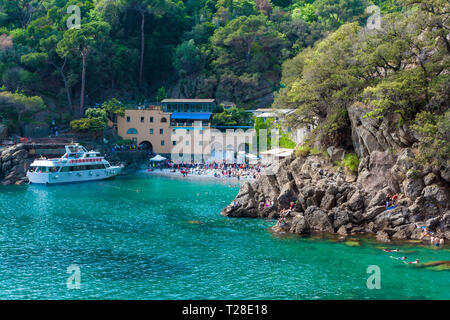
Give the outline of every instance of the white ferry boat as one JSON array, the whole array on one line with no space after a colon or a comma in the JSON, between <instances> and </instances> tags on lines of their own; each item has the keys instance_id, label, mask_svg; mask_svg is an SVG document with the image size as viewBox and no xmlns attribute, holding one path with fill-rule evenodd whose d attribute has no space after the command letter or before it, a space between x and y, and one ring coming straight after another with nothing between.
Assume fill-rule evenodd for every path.
<instances>
[{"instance_id":1,"label":"white ferry boat","mask_svg":"<svg viewBox=\"0 0 450 320\"><path fill-rule=\"evenodd\" d=\"M30 183L39 184L50 184L69 183L102 180L113 177L120 173L124 166L112 166L104 158L99 155L99 152L92 151L88 151L82 146L78 144L73 144L65 146L66 153L61 158L55 159L47 159L43 158L35 160L31 165L27 175Z\"/></svg>"}]
</instances>

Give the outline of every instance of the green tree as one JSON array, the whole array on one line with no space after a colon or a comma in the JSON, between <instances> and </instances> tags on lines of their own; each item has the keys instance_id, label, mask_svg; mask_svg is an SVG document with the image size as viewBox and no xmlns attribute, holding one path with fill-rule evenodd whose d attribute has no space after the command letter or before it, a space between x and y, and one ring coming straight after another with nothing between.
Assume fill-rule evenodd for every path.
<instances>
[{"instance_id":1,"label":"green tree","mask_svg":"<svg viewBox=\"0 0 450 320\"><path fill-rule=\"evenodd\" d=\"M158 89L157 96L157 101L159 102L165 99L166 97L166 92L164 87L162 87Z\"/></svg>"},{"instance_id":2,"label":"green tree","mask_svg":"<svg viewBox=\"0 0 450 320\"><path fill-rule=\"evenodd\" d=\"M245 126L249 125L251 118L251 114L242 108L233 107L224 111L219 113L215 113L212 120L212 124L218 126Z\"/></svg>"},{"instance_id":3,"label":"green tree","mask_svg":"<svg viewBox=\"0 0 450 320\"><path fill-rule=\"evenodd\" d=\"M34 113L44 110L46 107L41 97L35 96L30 97L20 93L0 92L0 110L8 112L12 112L11 111L17 115L18 126L19 128L20 134L22 134L23 122L22 120L25 114Z\"/></svg>"},{"instance_id":4,"label":"green tree","mask_svg":"<svg viewBox=\"0 0 450 320\"><path fill-rule=\"evenodd\" d=\"M178 70L179 74L189 74L198 72L202 70L204 66L205 62L205 58L201 50L195 44L194 39L182 43L175 49L174 62L174 67Z\"/></svg>"},{"instance_id":5,"label":"green tree","mask_svg":"<svg viewBox=\"0 0 450 320\"><path fill-rule=\"evenodd\" d=\"M86 63L88 55L102 42L105 41L105 37L110 33L110 26L105 22L99 21L95 21L83 25L83 27L79 29L74 28L66 31L62 39L58 44L57 49L58 54L63 58L64 58L71 53L77 53L81 55L82 59L82 68L81 83L80 102L79 113L82 114L84 107L85 86L86 70Z\"/></svg>"}]
</instances>

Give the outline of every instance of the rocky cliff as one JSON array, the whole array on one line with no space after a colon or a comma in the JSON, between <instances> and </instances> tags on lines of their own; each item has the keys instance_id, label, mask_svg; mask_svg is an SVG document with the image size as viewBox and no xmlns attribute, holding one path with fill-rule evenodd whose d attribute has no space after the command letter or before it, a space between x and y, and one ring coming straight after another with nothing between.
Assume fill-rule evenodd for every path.
<instances>
[{"instance_id":1,"label":"rocky cliff","mask_svg":"<svg viewBox=\"0 0 450 320\"><path fill-rule=\"evenodd\" d=\"M28 151L23 144L18 144L5 149L0 153L0 180L3 185L18 184L22 184L28 182L26 175L27 168L34 159L30 159Z\"/></svg>"},{"instance_id":2,"label":"rocky cliff","mask_svg":"<svg viewBox=\"0 0 450 320\"><path fill-rule=\"evenodd\" d=\"M418 239L422 230L418 226L426 226L438 236L450 239L450 168L449 164L436 168L429 165L421 165L415 160L417 151L416 146L417 138L407 126L392 126L393 118L379 120L364 118L365 111L360 106L356 105L348 111L352 125L352 140L354 148L360 157L360 163L356 174L352 174L321 156L292 156L270 167L272 174L263 175L253 183L246 182L241 188L235 200L238 205L230 205L223 209L222 214L231 217L258 217L279 218L281 210L287 208L291 202L295 202L295 207L285 218L285 223L276 225L273 230L277 232L289 232L299 234L308 234L315 231L322 232L337 233L343 236L351 234L368 233L374 234L379 241L388 242L394 239ZM387 194L399 193L397 207L386 211L385 201ZM269 208L260 205L267 200L273 201L273 206Z\"/></svg>"}]
</instances>

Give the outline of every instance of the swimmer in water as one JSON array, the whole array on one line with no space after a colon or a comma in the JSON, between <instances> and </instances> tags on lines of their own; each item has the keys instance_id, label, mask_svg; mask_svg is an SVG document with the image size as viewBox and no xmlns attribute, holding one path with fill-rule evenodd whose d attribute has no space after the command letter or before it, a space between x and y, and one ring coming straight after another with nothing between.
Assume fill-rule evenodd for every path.
<instances>
[{"instance_id":1,"label":"swimmer in water","mask_svg":"<svg viewBox=\"0 0 450 320\"><path fill-rule=\"evenodd\" d=\"M394 252L399 252L399 249L383 249L384 252L389 252L387 253Z\"/></svg>"},{"instance_id":2,"label":"swimmer in water","mask_svg":"<svg viewBox=\"0 0 450 320\"><path fill-rule=\"evenodd\" d=\"M400 258L401 257L395 257L391 256L389 257L397 260L402 260L403 261L407 259L407 258L408 257L404 256Z\"/></svg>"},{"instance_id":3,"label":"swimmer in water","mask_svg":"<svg viewBox=\"0 0 450 320\"><path fill-rule=\"evenodd\" d=\"M419 259L414 260L416 261L408 262L404 261L405 264L418 264L419 263Z\"/></svg>"}]
</instances>

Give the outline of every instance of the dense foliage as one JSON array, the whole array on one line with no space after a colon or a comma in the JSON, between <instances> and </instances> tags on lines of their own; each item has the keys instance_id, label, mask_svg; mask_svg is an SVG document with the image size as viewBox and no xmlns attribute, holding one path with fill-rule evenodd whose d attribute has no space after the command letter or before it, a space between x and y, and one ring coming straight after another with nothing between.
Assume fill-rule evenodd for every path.
<instances>
[{"instance_id":1,"label":"dense foliage","mask_svg":"<svg viewBox=\"0 0 450 320\"><path fill-rule=\"evenodd\" d=\"M439 162L448 160L450 140L444 128L448 128L448 113L450 97L450 84L449 65L450 61L449 24L450 3L445 0L398 0L399 4L403 5L403 10L383 14L381 28L369 28L356 23L347 23L312 47L304 50L283 64L282 82L287 86L276 94L275 105L281 107L289 106L297 110L290 120L292 125L317 124L316 135L323 146L334 145L341 146L350 141L350 124L348 110L356 102L362 102L367 109L366 117L395 120L392 125L412 124L417 123L415 127L424 138L421 142L422 155L435 156ZM432 154L432 150L438 149L443 151Z\"/></svg>"},{"instance_id":2,"label":"dense foliage","mask_svg":"<svg viewBox=\"0 0 450 320\"><path fill-rule=\"evenodd\" d=\"M297 54L346 22L363 21L367 16L363 10L373 2L366 0L336 1L330 0L195 0L176 1L171 0L0 0L0 78L4 89L12 92L19 90L28 95L42 97L47 104L74 114L83 114L85 108L113 97L126 101L161 98L158 88L165 87L167 97L210 98L234 102L240 107L269 106L272 101L272 91L280 88L281 63ZM80 27L76 25L74 4L80 9ZM389 9L388 1L374 1Z\"/></svg>"}]
</instances>

